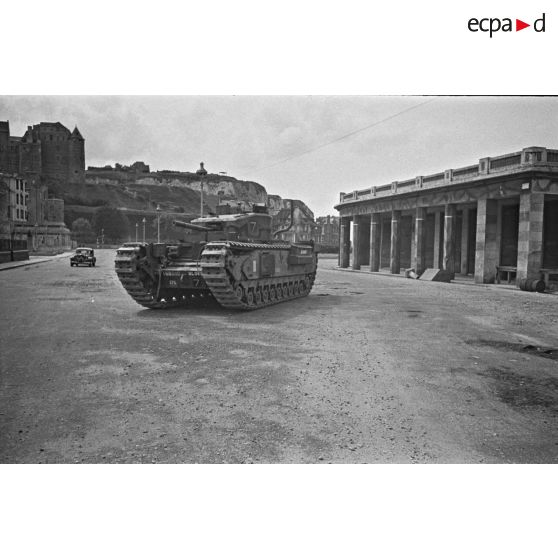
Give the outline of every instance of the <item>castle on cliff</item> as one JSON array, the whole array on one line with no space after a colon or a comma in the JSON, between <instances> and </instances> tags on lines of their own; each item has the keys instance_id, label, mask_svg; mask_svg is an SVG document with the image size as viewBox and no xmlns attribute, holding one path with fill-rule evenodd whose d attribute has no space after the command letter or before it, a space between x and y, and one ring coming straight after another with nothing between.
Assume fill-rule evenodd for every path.
<instances>
[{"instance_id":1,"label":"castle on cliff","mask_svg":"<svg viewBox=\"0 0 558 558\"><path fill-rule=\"evenodd\" d=\"M44 122L29 127L22 137L10 136L9 121L0 121L0 172L18 174L34 174L39 175L44 179L49 179L63 180L69 182L83 182L85 177L85 162L84 139L76 126L72 132L59 122L54 123Z\"/></svg>"}]
</instances>

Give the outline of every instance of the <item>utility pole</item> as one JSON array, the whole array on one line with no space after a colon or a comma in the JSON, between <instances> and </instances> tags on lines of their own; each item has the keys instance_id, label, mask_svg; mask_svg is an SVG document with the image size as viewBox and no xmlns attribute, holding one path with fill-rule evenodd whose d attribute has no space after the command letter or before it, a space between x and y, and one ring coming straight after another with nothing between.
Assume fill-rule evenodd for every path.
<instances>
[{"instance_id":1,"label":"utility pole","mask_svg":"<svg viewBox=\"0 0 558 558\"><path fill-rule=\"evenodd\" d=\"M204 168L204 163L202 162L200 163L200 167L196 172L196 173L200 178L200 192L201 196L200 201L200 217L203 217L203 195L204 179L207 174L207 172Z\"/></svg>"},{"instance_id":2,"label":"utility pole","mask_svg":"<svg viewBox=\"0 0 558 558\"><path fill-rule=\"evenodd\" d=\"M157 216L157 243L160 243L160 219L161 209L158 203L156 210Z\"/></svg>"}]
</instances>

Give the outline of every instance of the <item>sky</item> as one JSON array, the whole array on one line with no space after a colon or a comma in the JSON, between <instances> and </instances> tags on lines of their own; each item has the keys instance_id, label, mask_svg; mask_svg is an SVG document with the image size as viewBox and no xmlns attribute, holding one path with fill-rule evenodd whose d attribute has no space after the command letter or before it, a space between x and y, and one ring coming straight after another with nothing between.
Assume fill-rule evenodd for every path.
<instances>
[{"instance_id":1,"label":"sky","mask_svg":"<svg viewBox=\"0 0 558 558\"><path fill-rule=\"evenodd\" d=\"M44 121L59 121L71 130L77 125L85 140L86 165L100 166L117 162L124 164L143 161L155 170L195 171L202 160L209 172L224 172L239 179L255 181L263 185L268 193L302 200L318 215L336 214L334 207L341 193L476 163L479 158L512 152L534 145L558 149L558 97L464 97L376 96L44 96L0 96L0 120L10 120L11 135L23 135L28 125Z\"/></svg>"}]
</instances>

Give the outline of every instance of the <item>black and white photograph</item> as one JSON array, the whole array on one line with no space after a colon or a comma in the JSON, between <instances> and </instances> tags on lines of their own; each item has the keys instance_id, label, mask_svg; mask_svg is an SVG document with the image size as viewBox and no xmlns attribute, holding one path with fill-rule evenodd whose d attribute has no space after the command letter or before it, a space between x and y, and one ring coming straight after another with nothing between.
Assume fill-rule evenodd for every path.
<instances>
[{"instance_id":1,"label":"black and white photograph","mask_svg":"<svg viewBox=\"0 0 558 558\"><path fill-rule=\"evenodd\" d=\"M50 5L34 1L6 10L0 93L0 485L6 556L456 556L539 556L551 552L558 452L558 99L550 54L556 51L555 15L549 3L471 2L441 9L438 3L294 2L265 6L252 0L121 4L103 0L82 6L59 0Z\"/></svg>"},{"instance_id":2,"label":"black and white photograph","mask_svg":"<svg viewBox=\"0 0 558 558\"><path fill-rule=\"evenodd\" d=\"M1 97L2 237L2 315L18 317L3 323L1 458L8 463L557 463L558 146L555 142L558 97L291 97L63 97Z\"/></svg>"}]
</instances>

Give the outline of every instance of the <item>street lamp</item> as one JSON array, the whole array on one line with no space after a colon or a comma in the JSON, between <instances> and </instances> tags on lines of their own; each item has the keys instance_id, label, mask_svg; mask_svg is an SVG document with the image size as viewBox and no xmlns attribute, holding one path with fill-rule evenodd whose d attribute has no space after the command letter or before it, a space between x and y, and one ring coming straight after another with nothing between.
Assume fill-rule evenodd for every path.
<instances>
[{"instance_id":1,"label":"street lamp","mask_svg":"<svg viewBox=\"0 0 558 558\"><path fill-rule=\"evenodd\" d=\"M161 209L158 203L156 210L157 216L157 243L160 243L160 219Z\"/></svg>"},{"instance_id":2,"label":"street lamp","mask_svg":"<svg viewBox=\"0 0 558 558\"><path fill-rule=\"evenodd\" d=\"M202 162L200 163L200 167L196 172L196 173L200 178L200 190L201 194L200 203L200 217L203 217L203 187L204 185L203 180L207 174L207 172L204 168L204 163Z\"/></svg>"},{"instance_id":3,"label":"street lamp","mask_svg":"<svg viewBox=\"0 0 558 558\"><path fill-rule=\"evenodd\" d=\"M138 240L138 224L136 221L135 228L135 241L137 244Z\"/></svg>"},{"instance_id":4,"label":"street lamp","mask_svg":"<svg viewBox=\"0 0 558 558\"><path fill-rule=\"evenodd\" d=\"M147 242L146 241L145 232L146 221L146 218L144 217L142 221L143 225L143 243Z\"/></svg>"}]
</instances>

